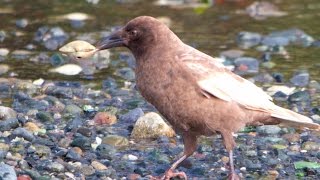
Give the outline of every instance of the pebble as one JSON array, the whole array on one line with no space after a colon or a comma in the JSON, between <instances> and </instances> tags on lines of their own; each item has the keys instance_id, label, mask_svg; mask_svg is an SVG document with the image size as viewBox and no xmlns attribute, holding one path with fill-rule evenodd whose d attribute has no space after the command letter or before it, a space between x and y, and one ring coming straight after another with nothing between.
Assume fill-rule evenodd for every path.
<instances>
[{"instance_id":1,"label":"pebble","mask_svg":"<svg viewBox=\"0 0 320 180\"><path fill-rule=\"evenodd\" d=\"M303 87L308 85L309 84L309 80L310 76L309 73L305 72L298 72L300 73L296 73L290 80L291 83L296 86Z\"/></svg>"},{"instance_id":2,"label":"pebble","mask_svg":"<svg viewBox=\"0 0 320 180\"><path fill-rule=\"evenodd\" d=\"M11 108L3 106L0 106L0 121L2 120L6 120L12 118L16 118L17 116L16 110L15 112L12 108Z\"/></svg>"},{"instance_id":3,"label":"pebble","mask_svg":"<svg viewBox=\"0 0 320 180\"><path fill-rule=\"evenodd\" d=\"M79 65L73 64L66 64L59 67L55 68L49 70L49 72L57 73L70 76L76 75L80 73L83 69Z\"/></svg>"},{"instance_id":4,"label":"pebble","mask_svg":"<svg viewBox=\"0 0 320 180\"><path fill-rule=\"evenodd\" d=\"M262 135L275 135L280 133L281 132L281 128L279 126L273 125L266 125L262 126L258 126L256 129L257 133L261 134Z\"/></svg>"},{"instance_id":5,"label":"pebble","mask_svg":"<svg viewBox=\"0 0 320 180\"><path fill-rule=\"evenodd\" d=\"M174 137L175 133L173 129L165 123L161 116L156 113L152 112L149 112L143 116L138 119L135 124L132 132L131 135L132 138L158 138L159 136L163 136Z\"/></svg>"},{"instance_id":6,"label":"pebble","mask_svg":"<svg viewBox=\"0 0 320 180\"><path fill-rule=\"evenodd\" d=\"M18 19L20 20L16 20L16 26L19 28L25 28L29 23L27 19Z\"/></svg>"},{"instance_id":7,"label":"pebble","mask_svg":"<svg viewBox=\"0 0 320 180\"><path fill-rule=\"evenodd\" d=\"M134 123L141 117L145 114L144 113L142 109L140 108L136 108L134 109L133 109L126 113L127 114L120 115L120 118L121 122Z\"/></svg>"},{"instance_id":8,"label":"pebble","mask_svg":"<svg viewBox=\"0 0 320 180\"><path fill-rule=\"evenodd\" d=\"M220 57L222 57L229 60L233 60L237 58L242 57L245 53L244 51L235 49L230 49L232 50L223 51L220 53Z\"/></svg>"},{"instance_id":9,"label":"pebble","mask_svg":"<svg viewBox=\"0 0 320 180\"><path fill-rule=\"evenodd\" d=\"M114 158L117 151L114 146L107 144L100 144L98 147L97 145L96 152L99 158L103 158L104 160L104 158L109 159L109 160Z\"/></svg>"},{"instance_id":10,"label":"pebble","mask_svg":"<svg viewBox=\"0 0 320 180\"><path fill-rule=\"evenodd\" d=\"M302 144L302 149L304 150L311 151L309 150L315 151L319 151L320 149L320 143L309 141L305 142Z\"/></svg>"},{"instance_id":11,"label":"pebble","mask_svg":"<svg viewBox=\"0 0 320 180\"><path fill-rule=\"evenodd\" d=\"M50 123L54 122L54 118L52 116L49 112L38 112L36 115L37 119L41 121L42 122L46 123Z\"/></svg>"},{"instance_id":12,"label":"pebble","mask_svg":"<svg viewBox=\"0 0 320 180\"><path fill-rule=\"evenodd\" d=\"M108 169L105 165L97 161L93 161L91 164L92 167L97 170L104 170Z\"/></svg>"},{"instance_id":13,"label":"pebble","mask_svg":"<svg viewBox=\"0 0 320 180\"><path fill-rule=\"evenodd\" d=\"M0 131L7 131L18 127L19 125L19 121L15 118L9 118L3 121L0 121Z\"/></svg>"},{"instance_id":14,"label":"pebble","mask_svg":"<svg viewBox=\"0 0 320 180\"><path fill-rule=\"evenodd\" d=\"M250 74L254 74L259 72L259 61L257 59L250 57L241 57L236 59L235 59L234 63L236 67L235 70L236 73L241 75Z\"/></svg>"},{"instance_id":15,"label":"pebble","mask_svg":"<svg viewBox=\"0 0 320 180\"><path fill-rule=\"evenodd\" d=\"M259 44L261 44L260 43L262 39L262 35L258 34L260 33L248 32L244 32L246 31L238 33L237 38L236 40L240 48L247 49L248 49Z\"/></svg>"},{"instance_id":16,"label":"pebble","mask_svg":"<svg viewBox=\"0 0 320 180\"><path fill-rule=\"evenodd\" d=\"M24 128L20 128L20 127L16 129L12 132L12 134L13 136L22 137L26 140L32 142L35 138L33 134Z\"/></svg>"},{"instance_id":17,"label":"pebble","mask_svg":"<svg viewBox=\"0 0 320 180\"><path fill-rule=\"evenodd\" d=\"M16 171L15 173L14 167L7 165L2 162L0 164L0 179L7 180L12 180L17 179L17 178Z\"/></svg>"},{"instance_id":18,"label":"pebble","mask_svg":"<svg viewBox=\"0 0 320 180\"><path fill-rule=\"evenodd\" d=\"M102 139L102 143L104 144L108 144L114 146L125 146L129 145L129 143L128 139L122 136L116 135L109 135L103 138Z\"/></svg>"},{"instance_id":19,"label":"pebble","mask_svg":"<svg viewBox=\"0 0 320 180\"><path fill-rule=\"evenodd\" d=\"M117 121L117 117L114 115L107 112L98 112L95 116L93 120L94 120L94 122L98 125L111 125L116 123Z\"/></svg>"}]
</instances>

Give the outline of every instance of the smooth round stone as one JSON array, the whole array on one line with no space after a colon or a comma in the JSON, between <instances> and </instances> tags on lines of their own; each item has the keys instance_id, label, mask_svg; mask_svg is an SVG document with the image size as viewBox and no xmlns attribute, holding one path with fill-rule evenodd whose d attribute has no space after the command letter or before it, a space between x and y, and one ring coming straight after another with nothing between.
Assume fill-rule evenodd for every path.
<instances>
[{"instance_id":1,"label":"smooth round stone","mask_svg":"<svg viewBox=\"0 0 320 180\"><path fill-rule=\"evenodd\" d=\"M74 147L79 147L84 150L88 150L92 148L91 147L90 139L86 137L82 136L78 137L76 137L71 143L70 145Z\"/></svg>"},{"instance_id":2,"label":"smooth round stone","mask_svg":"<svg viewBox=\"0 0 320 180\"><path fill-rule=\"evenodd\" d=\"M320 151L320 143L308 141L302 144L302 149L305 150L309 150L307 151L311 150L316 151Z\"/></svg>"},{"instance_id":3,"label":"smooth round stone","mask_svg":"<svg viewBox=\"0 0 320 180\"><path fill-rule=\"evenodd\" d=\"M133 130L131 134L131 137L136 138L156 138L160 136L164 136L171 137L175 136L175 133L173 129L169 126L166 123L159 114L153 112L149 112L143 116L138 119L135 124Z\"/></svg>"},{"instance_id":4,"label":"smooth round stone","mask_svg":"<svg viewBox=\"0 0 320 180\"><path fill-rule=\"evenodd\" d=\"M80 171L83 175L87 176L91 175L95 173L95 169L90 165L88 165L84 164L80 169Z\"/></svg>"},{"instance_id":5,"label":"smooth round stone","mask_svg":"<svg viewBox=\"0 0 320 180\"><path fill-rule=\"evenodd\" d=\"M256 129L256 131L260 134L264 135L268 135L279 134L281 132L281 128L279 126L273 125L266 125L262 126L258 126Z\"/></svg>"},{"instance_id":6,"label":"smooth round stone","mask_svg":"<svg viewBox=\"0 0 320 180\"><path fill-rule=\"evenodd\" d=\"M92 167L97 170L104 170L108 169L105 165L97 161L93 161L91 164Z\"/></svg>"},{"instance_id":7,"label":"smooth round stone","mask_svg":"<svg viewBox=\"0 0 320 180\"><path fill-rule=\"evenodd\" d=\"M31 147L38 156L43 157L49 157L51 154L51 150L48 146L37 144L35 145L32 147Z\"/></svg>"},{"instance_id":8,"label":"smooth round stone","mask_svg":"<svg viewBox=\"0 0 320 180\"><path fill-rule=\"evenodd\" d=\"M98 112L95 116L93 120L94 120L94 122L98 125L111 125L116 123L117 121L117 117L114 115L107 112Z\"/></svg>"},{"instance_id":9,"label":"smooth round stone","mask_svg":"<svg viewBox=\"0 0 320 180\"><path fill-rule=\"evenodd\" d=\"M0 56L7 56L9 53L10 52L9 49L5 48L0 48Z\"/></svg>"},{"instance_id":10,"label":"smooth round stone","mask_svg":"<svg viewBox=\"0 0 320 180\"><path fill-rule=\"evenodd\" d=\"M102 138L102 143L104 144L108 144L114 146L125 146L129 145L129 143L128 139L122 136L114 135L109 135L106 137Z\"/></svg>"}]
</instances>

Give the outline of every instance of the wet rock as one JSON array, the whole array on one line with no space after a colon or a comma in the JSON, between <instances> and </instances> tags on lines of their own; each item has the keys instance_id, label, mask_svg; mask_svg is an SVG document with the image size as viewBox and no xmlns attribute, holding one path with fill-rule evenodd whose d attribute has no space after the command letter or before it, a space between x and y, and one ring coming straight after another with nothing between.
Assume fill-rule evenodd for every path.
<instances>
[{"instance_id":1,"label":"wet rock","mask_svg":"<svg viewBox=\"0 0 320 180\"><path fill-rule=\"evenodd\" d=\"M56 27L50 28L46 26L43 26L38 29L34 36L34 40L43 44L47 49L51 50L55 50L59 47L62 46L69 37L60 27Z\"/></svg>"},{"instance_id":2,"label":"wet rock","mask_svg":"<svg viewBox=\"0 0 320 180\"><path fill-rule=\"evenodd\" d=\"M256 129L257 132L262 135L272 135L279 134L281 132L281 128L279 126L273 125L265 125L263 126L258 126Z\"/></svg>"},{"instance_id":3,"label":"wet rock","mask_svg":"<svg viewBox=\"0 0 320 180\"><path fill-rule=\"evenodd\" d=\"M36 115L37 119L41 121L42 122L47 123L54 122L54 120L52 116L49 112L38 112Z\"/></svg>"},{"instance_id":4,"label":"wet rock","mask_svg":"<svg viewBox=\"0 0 320 180\"><path fill-rule=\"evenodd\" d=\"M3 120L4 120L12 118L16 118L17 117L17 113L12 109L8 107L2 106L0 106L0 121Z\"/></svg>"},{"instance_id":5,"label":"wet rock","mask_svg":"<svg viewBox=\"0 0 320 180\"><path fill-rule=\"evenodd\" d=\"M100 144L96 149L96 153L98 157L103 158L109 159L113 159L117 151L114 147L115 146L112 146L108 144Z\"/></svg>"},{"instance_id":6,"label":"wet rock","mask_svg":"<svg viewBox=\"0 0 320 180\"><path fill-rule=\"evenodd\" d=\"M12 180L17 179L17 178L16 171L15 173L14 167L8 165L3 163L4 162L0 163L0 179L7 180Z\"/></svg>"},{"instance_id":7,"label":"wet rock","mask_svg":"<svg viewBox=\"0 0 320 180\"><path fill-rule=\"evenodd\" d=\"M89 150L91 147L91 143L89 138L82 136L81 136L74 138L74 139L70 145L74 147L79 147L84 150Z\"/></svg>"},{"instance_id":8,"label":"wet rock","mask_svg":"<svg viewBox=\"0 0 320 180\"><path fill-rule=\"evenodd\" d=\"M104 144L108 144L114 146L125 146L129 145L129 143L128 139L122 136L116 135L109 135L107 136L102 139L102 143Z\"/></svg>"},{"instance_id":9,"label":"wet rock","mask_svg":"<svg viewBox=\"0 0 320 180\"><path fill-rule=\"evenodd\" d=\"M76 131L79 133L83 135L83 136L90 137L92 134L92 130L86 127L78 127L80 128Z\"/></svg>"},{"instance_id":10,"label":"wet rock","mask_svg":"<svg viewBox=\"0 0 320 180\"><path fill-rule=\"evenodd\" d=\"M286 46L290 43L289 39L284 37L280 37L276 36L276 37L271 36L267 36L265 37L264 37L261 43L264 45L269 46Z\"/></svg>"},{"instance_id":11,"label":"wet rock","mask_svg":"<svg viewBox=\"0 0 320 180\"><path fill-rule=\"evenodd\" d=\"M280 38L278 37L289 39L287 40L291 43L300 45L305 46L310 46L314 41L314 40L311 36L307 34L303 31L299 29L294 28L292 29L291 29L280 31L273 32L268 35L268 37L269 37L276 38L274 37Z\"/></svg>"},{"instance_id":12,"label":"wet rock","mask_svg":"<svg viewBox=\"0 0 320 180\"><path fill-rule=\"evenodd\" d=\"M16 20L16 26L19 28L25 28L28 24L29 23L27 19L18 19L20 20Z\"/></svg>"},{"instance_id":13,"label":"wet rock","mask_svg":"<svg viewBox=\"0 0 320 180\"><path fill-rule=\"evenodd\" d=\"M63 98L72 99L73 97L73 92L71 88L68 88L56 86L50 86L46 88L45 93L48 95L54 96L58 98Z\"/></svg>"},{"instance_id":14,"label":"wet rock","mask_svg":"<svg viewBox=\"0 0 320 180\"><path fill-rule=\"evenodd\" d=\"M235 59L243 56L245 52L241 50L232 49L230 50L224 51L220 53L220 57L222 57L228 60L233 60Z\"/></svg>"},{"instance_id":15,"label":"wet rock","mask_svg":"<svg viewBox=\"0 0 320 180\"><path fill-rule=\"evenodd\" d=\"M290 81L293 85L303 87L308 85L309 83L309 77L310 77L309 73L305 72L299 72L295 74L290 80Z\"/></svg>"},{"instance_id":16,"label":"wet rock","mask_svg":"<svg viewBox=\"0 0 320 180\"><path fill-rule=\"evenodd\" d=\"M162 135L166 136L171 137L175 136L175 133L173 129L165 123L161 116L156 113L152 112L150 112L139 118L136 122L134 126L134 128L132 132L131 137L136 138L156 138Z\"/></svg>"},{"instance_id":17,"label":"wet rock","mask_svg":"<svg viewBox=\"0 0 320 180\"><path fill-rule=\"evenodd\" d=\"M116 123L117 121L117 117L114 115L107 112L98 112L95 116L93 120L94 120L94 122L98 125L111 125Z\"/></svg>"},{"instance_id":18,"label":"wet rock","mask_svg":"<svg viewBox=\"0 0 320 180\"><path fill-rule=\"evenodd\" d=\"M15 118L9 118L3 121L0 121L0 131L7 131L15 128L19 126L19 121Z\"/></svg>"},{"instance_id":19,"label":"wet rock","mask_svg":"<svg viewBox=\"0 0 320 180\"><path fill-rule=\"evenodd\" d=\"M16 129L12 132L12 135L17 137L21 137L28 141L32 142L35 138L34 135L24 128L20 128L20 127Z\"/></svg>"},{"instance_id":20,"label":"wet rock","mask_svg":"<svg viewBox=\"0 0 320 180\"><path fill-rule=\"evenodd\" d=\"M244 49L248 49L259 44L261 42L262 36L260 34L252 32L240 32L237 37L236 41L237 41L239 47Z\"/></svg>"},{"instance_id":21,"label":"wet rock","mask_svg":"<svg viewBox=\"0 0 320 180\"><path fill-rule=\"evenodd\" d=\"M236 73L241 75L257 73L259 72L259 61L257 59L249 57L239 57L241 58L237 58L234 62L235 66L236 66L235 71Z\"/></svg>"},{"instance_id":22,"label":"wet rock","mask_svg":"<svg viewBox=\"0 0 320 180\"><path fill-rule=\"evenodd\" d=\"M251 17L257 20L261 20L265 19L269 17L279 17L287 15L287 13L283 11L280 11L277 6L276 6L270 2L266 1L256 1L254 2L246 8L246 13Z\"/></svg>"},{"instance_id":23,"label":"wet rock","mask_svg":"<svg viewBox=\"0 0 320 180\"><path fill-rule=\"evenodd\" d=\"M144 113L142 109L140 108L136 108L132 110L131 110L127 113L120 116L120 120L123 122L131 123L135 123L138 119L144 115Z\"/></svg>"},{"instance_id":24,"label":"wet rock","mask_svg":"<svg viewBox=\"0 0 320 180\"><path fill-rule=\"evenodd\" d=\"M60 66L66 63L66 60L61 54L55 53L49 58L51 64L54 66Z\"/></svg>"},{"instance_id":25,"label":"wet rock","mask_svg":"<svg viewBox=\"0 0 320 180\"><path fill-rule=\"evenodd\" d=\"M258 75L254 77L254 80L257 82L265 83L269 83L273 82L274 79L270 74L266 73L261 73L263 74L258 74Z\"/></svg>"},{"instance_id":26,"label":"wet rock","mask_svg":"<svg viewBox=\"0 0 320 180\"><path fill-rule=\"evenodd\" d=\"M289 101L289 102L293 103L300 102L310 102L311 98L309 92L307 91L298 91L290 95L288 99Z\"/></svg>"},{"instance_id":27,"label":"wet rock","mask_svg":"<svg viewBox=\"0 0 320 180\"><path fill-rule=\"evenodd\" d=\"M74 161L81 161L82 157L81 154L74 150L74 148L73 148L71 149L70 149L66 155L66 158L71 160Z\"/></svg>"},{"instance_id":28,"label":"wet rock","mask_svg":"<svg viewBox=\"0 0 320 180\"><path fill-rule=\"evenodd\" d=\"M67 124L65 128L66 132L72 132L83 126L84 122L83 124L83 119L79 117L76 116L76 117L69 121Z\"/></svg>"}]
</instances>

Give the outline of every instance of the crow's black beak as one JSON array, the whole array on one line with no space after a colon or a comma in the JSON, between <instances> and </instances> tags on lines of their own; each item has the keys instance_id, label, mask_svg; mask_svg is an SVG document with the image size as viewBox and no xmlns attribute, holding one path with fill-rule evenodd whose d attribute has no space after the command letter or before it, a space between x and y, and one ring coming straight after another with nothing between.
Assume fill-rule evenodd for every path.
<instances>
[{"instance_id":1,"label":"crow's black beak","mask_svg":"<svg viewBox=\"0 0 320 180\"><path fill-rule=\"evenodd\" d=\"M97 43L96 47L98 50L111 49L109 48L124 46L125 44L125 43L124 39L121 37L122 31L121 29L112 33L108 36L103 38Z\"/></svg>"}]
</instances>

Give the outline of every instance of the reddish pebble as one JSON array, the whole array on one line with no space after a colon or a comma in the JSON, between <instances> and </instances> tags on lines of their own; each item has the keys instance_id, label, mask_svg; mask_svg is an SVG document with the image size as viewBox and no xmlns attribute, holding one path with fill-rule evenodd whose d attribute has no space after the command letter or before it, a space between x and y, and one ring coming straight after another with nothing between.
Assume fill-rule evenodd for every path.
<instances>
[{"instance_id":1,"label":"reddish pebble","mask_svg":"<svg viewBox=\"0 0 320 180\"><path fill-rule=\"evenodd\" d=\"M142 177L138 174L129 174L128 177L129 180L137 180L138 179Z\"/></svg>"},{"instance_id":2,"label":"reddish pebble","mask_svg":"<svg viewBox=\"0 0 320 180\"><path fill-rule=\"evenodd\" d=\"M111 114L107 112L98 112L95 116L93 120L94 120L95 124L100 125L105 125L103 124L110 125L115 124L117 120L116 116Z\"/></svg>"},{"instance_id":3,"label":"reddish pebble","mask_svg":"<svg viewBox=\"0 0 320 180\"><path fill-rule=\"evenodd\" d=\"M21 175L17 177L17 180L32 180L30 176L26 175Z\"/></svg>"}]
</instances>

